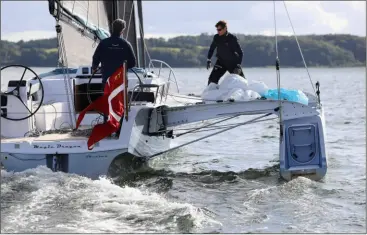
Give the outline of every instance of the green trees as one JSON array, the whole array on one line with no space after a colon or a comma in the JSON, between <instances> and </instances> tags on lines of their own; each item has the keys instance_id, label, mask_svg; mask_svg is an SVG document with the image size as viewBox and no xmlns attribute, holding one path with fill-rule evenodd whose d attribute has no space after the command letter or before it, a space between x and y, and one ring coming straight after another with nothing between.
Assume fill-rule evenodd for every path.
<instances>
[{"instance_id":1,"label":"green trees","mask_svg":"<svg viewBox=\"0 0 367 235\"><path fill-rule=\"evenodd\" d=\"M308 66L327 66L331 67L340 66L364 66L366 61L366 50L365 37L361 37L344 34L329 34L327 35L315 35L299 36L298 39L305 59ZM162 38L153 38L145 39L151 58L162 60L167 62L173 67L205 67L207 51L214 35L202 34L197 36L179 36L166 40ZM55 67L57 63L57 42L55 37L54 39L36 40L26 42L20 41L16 43L5 41L1 41L0 54L0 64L4 65L18 63L30 66ZM250 35L236 34L244 52L243 67L256 67L273 66L275 62L275 42L274 37L255 35ZM303 62L297 44L294 37L282 36L278 36L278 48L281 67L303 67Z\"/></svg>"}]
</instances>

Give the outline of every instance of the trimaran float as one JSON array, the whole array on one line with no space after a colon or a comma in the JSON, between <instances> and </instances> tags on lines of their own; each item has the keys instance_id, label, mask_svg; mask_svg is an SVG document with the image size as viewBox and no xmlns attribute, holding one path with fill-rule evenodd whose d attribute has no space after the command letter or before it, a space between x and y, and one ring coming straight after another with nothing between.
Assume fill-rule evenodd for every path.
<instances>
[{"instance_id":1,"label":"trimaran float","mask_svg":"<svg viewBox=\"0 0 367 235\"><path fill-rule=\"evenodd\" d=\"M144 39L142 1L66 1L48 0L49 12L56 20L59 59L57 68L47 73L38 75L29 67L21 65L8 65L2 68L2 72L9 67L16 67L24 69L23 76L19 78L2 78L9 80L7 90L1 93L1 163L6 170L17 172L43 165L55 171L73 173L92 178L104 175L113 177L120 173L111 171L125 158L133 156L137 159L148 160L158 155L242 125L259 122L271 115L278 115L280 128L279 154L281 178L289 180L297 176L304 176L318 181L326 175L327 159L325 144L325 125L318 84L314 87L314 94L304 92L309 100L307 104L281 99L258 99L245 101L227 100L209 101L190 95L180 95L174 72L168 64L159 60L146 61L147 50ZM123 36L132 44L137 57L137 68L130 69L123 78L126 83L128 92L124 92L125 110L120 135L106 138L98 142L91 151L87 149L88 132L101 118L100 113L88 112L82 122L82 127L75 131L76 121L79 113L92 102L101 91L101 73L92 74L90 65L96 44L102 39L109 36L109 27L115 18L123 18L128 24ZM170 147L171 139L176 136L175 127L197 122L198 126L188 132L193 135L196 130L208 128L242 115L258 115L250 121L223 126L219 131L175 147ZM279 61L276 57L278 91L280 86ZM31 79L26 79L24 75L27 71L33 74ZM163 76L163 70L168 71L168 75ZM212 124L202 122L210 119ZM175 86L173 92L171 84Z\"/></svg>"}]
</instances>

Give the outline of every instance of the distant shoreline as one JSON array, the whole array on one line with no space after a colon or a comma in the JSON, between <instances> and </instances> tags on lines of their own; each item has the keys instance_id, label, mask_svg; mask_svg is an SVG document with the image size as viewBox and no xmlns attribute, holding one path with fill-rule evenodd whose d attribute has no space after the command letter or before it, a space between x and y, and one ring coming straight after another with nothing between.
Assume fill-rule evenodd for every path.
<instances>
[{"instance_id":1,"label":"distant shoreline","mask_svg":"<svg viewBox=\"0 0 367 235\"><path fill-rule=\"evenodd\" d=\"M339 69L358 68L366 68L366 66L338 66L334 67L320 66L307 66L307 68L312 69ZM274 68L275 70L275 66L266 66L262 67L241 67L245 70L246 69L270 69ZM172 69L198 69L207 70L205 67L172 67ZM58 67L46 66L30 66L28 67L33 68L55 69ZM285 69L305 69L305 67L284 67L280 67L280 71L282 68ZM0 67L6 66L0 64ZM211 71L212 68L211 68L207 71Z\"/></svg>"},{"instance_id":2,"label":"distant shoreline","mask_svg":"<svg viewBox=\"0 0 367 235\"><path fill-rule=\"evenodd\" d=\"M312 68L366 67L366 37L357 36L345 34L326 34L324 35L313 35L299 36L298 38L307 67ZM150 57L156 59L164 61L174 68L205 68L207 57L209 47L213 39L213 35L206 34L202 34L197 36L180 36L171 38L167 40L162 38L147 38L145 41ZM57 38L25 41L20 41L16 43L2 40L0 50L0 60L2 65L15 64L21 64L32 67L56 67L58 59ZM274 67L276 55L275 50L274 40L268 36L236 34L243 51L242 68L263 68ZM304 64L298 46L293 37L289 36L278 36L278 52L281 68L303 68ZM215 54L212 59L215 60Z\"/></svg>"}]
</instances>

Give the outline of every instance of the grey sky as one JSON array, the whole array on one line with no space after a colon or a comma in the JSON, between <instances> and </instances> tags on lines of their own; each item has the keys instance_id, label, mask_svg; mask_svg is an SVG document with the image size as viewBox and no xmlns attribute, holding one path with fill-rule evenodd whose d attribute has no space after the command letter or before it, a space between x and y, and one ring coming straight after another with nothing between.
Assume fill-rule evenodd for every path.
<instances>
[{"instance_id":1,"label":"grey sky","mask_svg":"<svg viewBox=\"0 0 367 235\"><path fill-rule=\"evenodd\" d=\"M274 35L273 1L156 1L143 1L143 7L145 31L147 36L161 36L165 37L188 34L215 33L214 24L220 19L226 20L229 24L229 31L236 33ZM347 33L366 37L366 1L286 1L287 7L297 34ZM44 38L56 36L54 29L54 21L48 12L48 1L1 1L1 38L13 41L23 39ZM292 30L282 2L277 0L276 5L278 34L290 34Z\"/></svg>"}]
</instances>

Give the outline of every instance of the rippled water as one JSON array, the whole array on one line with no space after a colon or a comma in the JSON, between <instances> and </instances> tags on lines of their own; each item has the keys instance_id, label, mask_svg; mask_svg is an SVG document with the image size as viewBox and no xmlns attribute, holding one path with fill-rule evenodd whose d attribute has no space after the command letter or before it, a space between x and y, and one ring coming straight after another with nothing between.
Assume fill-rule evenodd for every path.
<instances>
[{"instance_id":1,"label":"rippled water","mask_svg":"<svg viewBox=\"0 0 367 235\"><path fill-rule=\"evenodd\" d=\"M327 148L329 159L328 174L322 182L315 182L301 177L287 183L279 179L278 146L278 127L276 121L271 121L244 126L208 139L193 144L150 161L150 168L113 184L107 179L92 180L71 174L53 173L42 167L15 174L1 170L1 232L102 232L139 233L150 232L210 232L231 233L262 232L273 233L288 232L292 233L303 232L335 233L340 232L357 233L366 232L366 191L365 114L366 72L364 68L322 69L310 69L314 83L319 79L321 86L321 98L324 106L327 130ZM176 69L181 93L199 93L204 89L209 71L202 69ZM281 69L281 85L287 88L301 88L312 91L305 69ZM264 81L269 87L276 87L275 69L255 69L245 69L247 79ZM174 140L176 145L207 134L201 133L194 136L184 136ZM6 76L16 76L14 71L2 72L2 86ZM34 68L37 73L48 71L44 68Z\"/></svg>"}]
</instances>

